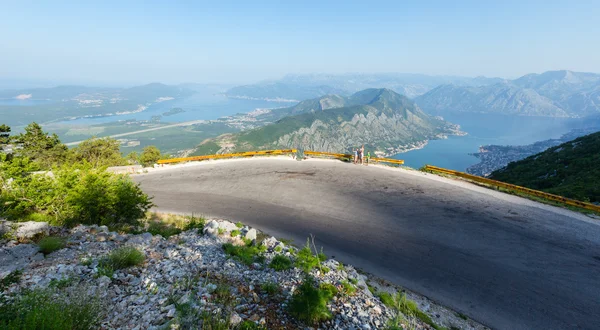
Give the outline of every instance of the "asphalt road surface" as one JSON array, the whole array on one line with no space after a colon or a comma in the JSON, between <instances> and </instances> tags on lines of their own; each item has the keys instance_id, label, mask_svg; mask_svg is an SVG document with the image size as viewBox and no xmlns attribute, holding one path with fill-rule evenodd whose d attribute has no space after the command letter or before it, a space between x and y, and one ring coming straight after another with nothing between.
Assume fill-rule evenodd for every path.
<instances>
[{"instance_id":1,"label":"asphalt road surface","mask_svg":"<svg viewBox=\"0 0 600 330\"><path fill-rule=\"evenodd\" d=\"M458 181L406 170L390 169L377 166L362 166L327 160L246 159L242 160L219 161L159 170L134 177L145 192L153 196L158 210L167 212L192 213L225 218L246 223L274 236L293 239L299 246L313 233L327 255L364 269L369 272L424 295L493 328L502 329L598 329L600 322L600 221L566 210L548 206Z\"/></svg>"}]
</instances>

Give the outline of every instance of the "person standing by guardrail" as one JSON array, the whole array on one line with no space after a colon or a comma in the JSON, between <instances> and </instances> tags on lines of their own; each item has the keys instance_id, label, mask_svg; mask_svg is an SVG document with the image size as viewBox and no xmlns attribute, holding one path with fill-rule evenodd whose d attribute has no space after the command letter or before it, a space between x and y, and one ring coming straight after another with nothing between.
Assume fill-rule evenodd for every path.
<instances>
[{"instance_id":1,"label":"person standing by guardrail","mask_svg":"<svg viewBox=\"0 0 600 330\"><path fill-rule=\"evenodd\" d=\"M353 163L356 164L357 164L358 158L358 148L353 148L354 154L354 158Z\"/></svg>"}]
</instances>

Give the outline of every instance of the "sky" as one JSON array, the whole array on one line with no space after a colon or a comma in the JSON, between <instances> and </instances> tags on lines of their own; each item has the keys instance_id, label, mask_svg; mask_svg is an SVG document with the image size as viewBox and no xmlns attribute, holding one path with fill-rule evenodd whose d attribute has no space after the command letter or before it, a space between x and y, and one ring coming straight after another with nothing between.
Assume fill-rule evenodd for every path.
<instances>
[{"instance_id":1,"label":"sky","mask_svg":"<svg viewBox=\"0 0 600 330\"><path fill-rule=\"evenodd\" d=\"M393 72L441 75L517 77L528 73L562 69L600 73L600 1L575 0L567 1L425 1L311 1L109 1L14 1L0 0L0 80L40 81L65 83L129 85L152 82L175 83L250 83L266 79L277 79L288 73L304 73Z\"/></svg>"}]
</instances>

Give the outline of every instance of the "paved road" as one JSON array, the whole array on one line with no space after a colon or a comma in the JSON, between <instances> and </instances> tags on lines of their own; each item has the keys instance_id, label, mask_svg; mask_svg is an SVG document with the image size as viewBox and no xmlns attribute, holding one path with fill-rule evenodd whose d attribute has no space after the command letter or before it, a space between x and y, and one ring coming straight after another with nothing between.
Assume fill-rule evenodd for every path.
<instances>
[{"instance_id":1,"label":"paved road","mask_svg":"<svg viewBox=\"0 0 600 330\"><path fill-rule=\"evenodd\" d=\"M274 236L290 238L301 245L312 232L328 254L431 298L494 328L503 329L591 329L600 327L600 222L569 211L547 206L461 182L411 171L360 166L333 161L313 160L303 161L264 159L222 161L158 171L133 177L152 196L160 211L195 213L228 218L255 226Z\"/></svg>"}]
</instances>

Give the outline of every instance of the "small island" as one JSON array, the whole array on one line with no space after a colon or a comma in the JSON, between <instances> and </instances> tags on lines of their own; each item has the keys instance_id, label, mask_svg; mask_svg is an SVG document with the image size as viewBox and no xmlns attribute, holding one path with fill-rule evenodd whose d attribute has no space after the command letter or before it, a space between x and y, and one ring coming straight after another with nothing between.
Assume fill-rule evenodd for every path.
<instances>
[{"instance_id":1,"label":"small island","mask_svg":"<svg viewBox=\"0 0 600 330\"><path fill-rule=\"evenodd\" d=\"M186 111L181 108L172 108L172 109L164 113L163 112L163 116L169 116L185 112Z\"/></svg>"}]
</instances>

